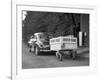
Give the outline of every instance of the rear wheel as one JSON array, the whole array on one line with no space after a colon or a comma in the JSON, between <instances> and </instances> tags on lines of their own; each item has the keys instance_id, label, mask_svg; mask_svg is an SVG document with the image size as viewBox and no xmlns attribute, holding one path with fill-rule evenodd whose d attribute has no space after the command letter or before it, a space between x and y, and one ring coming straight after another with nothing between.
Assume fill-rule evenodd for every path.
<instances>
[{"instance_id":1,"label":"rear wheel","mask_svg":"<svg viewBox=\"0 0 100 80\"><path fill-rule=\"evenodd\" d=\"M61 62L62 60L62 54L58 51L57 50L56 56Z\"/></svg>"}]
</instances>

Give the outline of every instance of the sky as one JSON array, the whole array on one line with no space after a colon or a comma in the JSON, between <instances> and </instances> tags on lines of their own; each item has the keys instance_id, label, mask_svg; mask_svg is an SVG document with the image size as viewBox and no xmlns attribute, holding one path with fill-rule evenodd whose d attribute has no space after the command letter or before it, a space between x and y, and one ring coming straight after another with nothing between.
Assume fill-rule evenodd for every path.
<instances>
[{"instance_id":1,"label":"sky","mask_svg":"<svg viewBox=\"0 0 100 80\"><path fill-rule=\"evenodd\" d=\"M25 17L26 19L27 11L23 11L23 17L22 17L24 21Z\"/></svg>"}]
</instances>

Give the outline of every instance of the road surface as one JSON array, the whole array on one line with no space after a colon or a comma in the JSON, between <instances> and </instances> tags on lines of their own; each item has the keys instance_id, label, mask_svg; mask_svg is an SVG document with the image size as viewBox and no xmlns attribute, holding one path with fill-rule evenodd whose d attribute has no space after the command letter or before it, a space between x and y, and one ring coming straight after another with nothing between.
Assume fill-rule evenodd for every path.
<instances>
[{"instance_id":1,"label":"road surface","mask_svg":"<svg viewBox=\"0 0 100 80\"><path fill-rule=\"evenodd\" d=\"M77 58L78 59L73 60L68 56L64 56L63 59L63 61L59 61L55 55L55 53L42 53L38 56L37 57L34 53L30 53L29 50L29 49L23 42L22 47L22 68L25 69L40 68L47 68L62 67L68 67L83 66L89 66L89 52L84 52L84 53L80 55L80 53Z\"/></svg>"}]
</instances>

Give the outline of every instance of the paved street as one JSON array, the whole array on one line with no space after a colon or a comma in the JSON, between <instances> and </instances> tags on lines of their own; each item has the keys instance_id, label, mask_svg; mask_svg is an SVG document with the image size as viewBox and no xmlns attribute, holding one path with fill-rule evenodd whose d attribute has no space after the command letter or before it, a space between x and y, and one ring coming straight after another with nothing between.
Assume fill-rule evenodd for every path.
<instances>
[{"instance_id":1,"label":"paved street","mask_svg":"<svg viewBox=\"0 0 100 80\"><path fill-rule=\"evenodd\" d=\"M68 56L64 56L63 61L59 61L55 55L55 53L41 53L40 56L36 56L34 53L30 53L28 50L28 48L24 43L23 43L22 47L23 45L22 52L23 50L22 57L22 68L24 69L39 68L45 68L60 67L66 67L81 66L88 66L89 64L89 52L85 49L88 49L89 48L81 49L78 51L79 56L78 54L77 59L73 60ZM84 51L84 53L82 53L83 51ZM85 51L83 50L85 50L87 51Z\"/></svg>"}]
</instances>

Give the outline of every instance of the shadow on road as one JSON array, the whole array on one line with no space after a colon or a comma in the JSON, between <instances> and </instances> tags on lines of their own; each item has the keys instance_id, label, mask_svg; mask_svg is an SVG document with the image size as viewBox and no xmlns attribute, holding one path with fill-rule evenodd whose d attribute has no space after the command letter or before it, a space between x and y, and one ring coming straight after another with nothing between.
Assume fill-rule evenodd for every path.
<instances>
[{"instance_id":1,"label":"shadow on road","mask_svg":"<svg viewBox=\"0 0 100 80\"><path fill-rule=\"evenodd\" d=\"M43 56L55 56L56 52L40 52L40 54L38 55Z\"/></svg>"}]
</instances>

